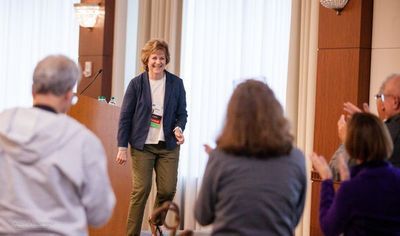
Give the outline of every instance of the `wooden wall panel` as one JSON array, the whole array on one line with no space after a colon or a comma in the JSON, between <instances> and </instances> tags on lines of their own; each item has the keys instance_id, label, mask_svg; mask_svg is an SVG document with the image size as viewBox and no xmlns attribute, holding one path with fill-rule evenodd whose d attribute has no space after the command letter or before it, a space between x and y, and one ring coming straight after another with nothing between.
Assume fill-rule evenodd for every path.
<instances>
[{"instance_id":1,"label":"wooden wall panel","mask_svg":"<svg viewBox=\"0 0 400 236\"><path fill-rule=\"evenodd\" d=\"M339 140L337 134L337 122L341 114L343 114L343 106L344 102L349 101L360 106L369 100L370 50L355 48L351 49L319 50L318 55L317 73L316 102L315 121L315 137L320 137L314 139L314 150L323 155L329 159L339 145Z\"/></svg>"},{"instance_id":2,"label":"wooden wall panel","mask_svg":"<svg viewBox=\"0 0 400 236\"><path fill-rule=\"evenodd\" d=\"M361 6L361 23L360 28L361 26L360 37L360 47L362 48L371 49L372 45L372 35L373 15L373 8L374 4L373 0L363 0Z\"/></svg>"},{"instance_id":3,"label":"wooden wall panel","mask_svg":"<svg viewBox=\"0 0 400 236\"><path fill-rule=\"evenodd\" d=\"M79 55L82 56L99 56L103 55L104 37L104 16L100 17L99 17L95 27L91 29L80 27L80 31L79 34L80 38L79 47Z\"/></svg>"},{"instance_id":4,"label":"wooden wall panel","mask_svg":"<svg viewBox=\"0 0 400 236\"><path fill-rule=\"evenodd\" d=\"M318 45L319 49L324 48L331 48L329 49L338 48L371 48L372 34L372 20L373 0L350 0L339 16L338 16L334 10L328 9L320 5L319 13Z\"/></svg>"}]
</instances>

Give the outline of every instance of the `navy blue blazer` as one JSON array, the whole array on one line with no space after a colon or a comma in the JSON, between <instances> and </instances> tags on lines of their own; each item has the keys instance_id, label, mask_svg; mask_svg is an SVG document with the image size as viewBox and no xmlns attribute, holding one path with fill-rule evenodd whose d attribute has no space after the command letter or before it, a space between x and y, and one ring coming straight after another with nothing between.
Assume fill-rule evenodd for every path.
<instances>
[{"instance_id":1,"label":"navy blue blazer","mask_svg":"<svg viewBox=\"0 0 400 236\"><path fill-rule=\"evenodd\" d=\"M118 147L127 147L128 143L133 147L142 151L149 131L152 108L151 91L148 76L148 72L144 72L130 81L122 103L119 123L118 136ZM177 141L173 132L173 129L178 126L184 131L187 120L186 99L186 95L182 79L165 70L166 78L164 104L163 125L164 137L165 135L166 148L170 150L177 146Z\"/></svg>"}]
</instances>

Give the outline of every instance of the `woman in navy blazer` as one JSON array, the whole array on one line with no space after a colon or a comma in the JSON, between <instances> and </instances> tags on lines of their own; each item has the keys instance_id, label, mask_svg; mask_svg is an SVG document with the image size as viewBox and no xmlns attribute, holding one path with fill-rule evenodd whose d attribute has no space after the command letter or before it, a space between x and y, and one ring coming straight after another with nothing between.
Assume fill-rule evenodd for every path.
<instances>
[{"instance_id":1,"label":"woman in navy blazer","mask_svg":"<svg viewBox=\"0 0 400 236\"><path fill-rule=\"evenodd\" d=\"M128 142L131 146L132 166L132 189L127 226L127 235L140 235L143 215L146 202L151 189L153 168L156 174L157 194L155 208L160 207L164 201L172 201L176 190L177 174L179 155L179 145L184 143L183 131L187 122L186 95L182 80L175 75L166 71L165 67L170 60L169 52L167 43L161 40L151 40L142 48L141 59L145 71L130 81L122 103L118 134L118 143L119 149L116 160L120 164L126 163L128 155L127 150ZM158 219L158 224L162 224L165 217Z\"/></svg>"}]
</instances>

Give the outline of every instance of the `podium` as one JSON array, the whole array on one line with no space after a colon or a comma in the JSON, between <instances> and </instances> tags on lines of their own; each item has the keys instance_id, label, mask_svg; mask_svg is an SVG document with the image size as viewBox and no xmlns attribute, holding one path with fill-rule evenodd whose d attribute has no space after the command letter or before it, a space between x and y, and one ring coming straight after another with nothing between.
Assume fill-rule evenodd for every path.
<instances>
[{"instance_id":1,"label":"podium","mask_svg":"<svg viewBox=\"0 0 400 236\"><path fill-rule=\"evenodd\" d=\"M129 158L126 164L121 166L114 161L118 152L117 139L118 125L120 112L120 108L106 103L100 102L93 98L81 95L76 105L72 106L68 114L69 115L84 125L95 134L101 141L104 147L107 157L108 174L109 174L112 187L116 196L116 205L112 217L106 225L100 228L89 228L89 235L93 236L114 235L126 235L126 224L131 188L131 161Z\"/></svg>"}]
</instances>

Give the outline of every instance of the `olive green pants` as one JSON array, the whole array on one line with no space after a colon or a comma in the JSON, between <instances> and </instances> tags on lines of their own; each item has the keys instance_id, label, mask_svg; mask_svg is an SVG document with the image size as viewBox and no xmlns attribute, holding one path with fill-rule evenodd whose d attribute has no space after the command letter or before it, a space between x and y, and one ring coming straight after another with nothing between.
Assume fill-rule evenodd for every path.
<instances>
[{"instance_id":1,"label":"olive green pants","mask_svg":"<svg viewBox=\"0 0 400 236\"><path fill-rule=\"evenodd\" d=\"M164 141L157 144L146 144L143 150L131 149L132 159L132 190L130 198L130 203L127 224L127 235L132 236L140 236L141 228L146 202L151 190L153 169L155 169L157 193L155 201L154 208L158 208L166 201L172 201L176 191L177 175L179 156L179 146L172 150L166 150ZM162 222L165 219L161 219Z\"/></svg>"}]
</instances>

